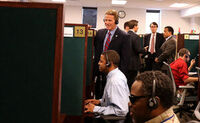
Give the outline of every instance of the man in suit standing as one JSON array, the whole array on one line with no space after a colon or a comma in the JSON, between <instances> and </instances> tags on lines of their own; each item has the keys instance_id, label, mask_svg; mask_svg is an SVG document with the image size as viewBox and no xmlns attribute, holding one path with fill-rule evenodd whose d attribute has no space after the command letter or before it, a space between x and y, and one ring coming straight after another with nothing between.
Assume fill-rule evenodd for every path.
<instances>
[{"instance_id":1,"label":"man in suit standing","mask_svg":"<svg viewBox=\"0 0 200 123\"><path fill-rule=\"evenodd\" d=\"M145 62L146 66L145 69L146 71L153 70L158 70L160 68L159 65L154 62L155 57L156 57L159 50L161 46L164 42L165 40L162 34L158 33L157 32L158 24L156 22L152 22L150 25L151 30L152 32L151 34L147 34L144 38L144 47L149 46L148 51L144 58L145 58Z\"/></svg>"},{"instance_id":2,"label":"man in suit standing","mask_svg":"<svg viewBox=\"0 0 200 123\"><path fill-rule=\"evenodd\" d=\"M138 21L136 20L130 20L128 24L129 28L128 34L130 35L130 46L131 50L130 55L131 53L130 59L130 63L128 69L129 67L128 72L128 76L127 76L129 88L131 88L132 85L134 81L136 76L137 76L138 71L141 64L140 58L139 54L144 54L147 50L148 46L147 46L144 48L141 47L140 38L136 33L137 32L139 27L138 26Z\"/></svg>"},{"instance_id":3,"label":"man in suit standing","mask_svg":"<svg viewBox=\"0 0 200 123\"><path fill-rule=\"evenodd\" d=\"M103 73L99 72L98 65L99 59L102 52L109 50L115 50L120 56L121 60L120 61L119 68L126 76L128 67L129 61L129 49L130 51L129 44L129 39L128 35L117 27L118 21L118 16L117 11L113 10L108 10L105 14L105 16L103 20L106 28L98 30L94 41L95 52L94 69L94 74L96 82L95 89L97 98L101 98L103 94L104 86L105 88L106 79L105 75Z\"/></svg>"},{"instance_id":4,"label":"man in suit standing","mask_svg":"<svg viewBox=\"0 0 200 123\"><path fill-rule=\"evenodd\" d=\"M161 52L160 53L158 56L158 57L155 58L155 62L158 63L160 63L161 65L161 70L165 73L167 73L168 68L166 68L168 67L162 64L164 62L162 61L164 61L169 64L173 62L175 60L176 46L176 40L173 36L174 31L172 27L170 26L166 26L164 29L164 38L166 38L166 40L162 45L160 49Z\"/></svg>"}]
</instances>

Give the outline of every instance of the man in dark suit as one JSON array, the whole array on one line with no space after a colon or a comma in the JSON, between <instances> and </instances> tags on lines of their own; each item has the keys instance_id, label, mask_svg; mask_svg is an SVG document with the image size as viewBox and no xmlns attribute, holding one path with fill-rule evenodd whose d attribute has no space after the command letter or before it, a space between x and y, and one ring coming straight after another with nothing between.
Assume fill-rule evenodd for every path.
<instances>
[{"instance_id":1,"label":"man in dark suit","mask_svg":"<svg viewBox=\"0 0 200 123\"><path fill-rule=\"evenodd\" d=\"M158 56L158 57L155 58L155 62L158 63L160 63L161 64L161 68L162 72L166 73L167 75L167 70L168 70L167 66L162 64L164 62L162 61L164 61L169 64L173 62L175 60L176 46L176 40L173 36L174 31L172 27L170 26L166 26L164 29L164 38L166 38L166 40L162 45L160 49L161 52L160 53Z\"/></svg>"},{"instance_id":2,"label":"man in dark suit","mask_svg":"<svg viewBox=\"0 0 200 123\"><path fill-rule=\"evenodd\" d=\"M165 40L162 34L156 32L158 27L158 24L156 22L152 22L150 25L151 30L152 32L151 34L147 34L144 38L144 47L149 46L147 54L144 56L145 60L145 67L146 65L145 69L146 71L153 70L159 70L160 66L159 64L154 62L154 60L158 53L161 46L164 42Z\"/></svg>"},{"instance_id":3,"label":"man in dark suit","mask_svg":"<svg viewBox=\"0 0 200 123\"><path fill-rule=\"evenodd\" d=\"M118 21L118 15L116 11L114 10L109 10L105 13L104 22L106 27L107 28L98 30L94 41L95 52L94 69L94 74L96 82L95 89L96 96L97 98L101 98L103 94L103 92L106 82L106 76L99 72L98 68L98 64L100 56L103 51L110 50L115 50L119 54L121 59L120 62L119 69L126 75L127 75L128 65L130 60L129 59L129 50L130 52L129 43L129 39L128 35L117 27Z\"/></svg>"},{"instance_id":4,"label":"man in dark suit","mask_svg":"<svg viewBox=\"0 0 200 123\"><path fill-rule=\"evenodd\" d=\"M140 58L139 54L144 54L147 50L148 46L147 46L144 48L141 47L140 42L140 38L136 33L138 30L138 21L136 20L130 20L128 24L129 28L128 34L130 35L130 46L131 50L130 55L131 53L130 59L130 63L128 69L129 67L128 72L128 76L127 76L129 88L131 88L132 85L135 79L135 78L137 75L140 65L141 65Z\"/></svg>"}]
</instances>

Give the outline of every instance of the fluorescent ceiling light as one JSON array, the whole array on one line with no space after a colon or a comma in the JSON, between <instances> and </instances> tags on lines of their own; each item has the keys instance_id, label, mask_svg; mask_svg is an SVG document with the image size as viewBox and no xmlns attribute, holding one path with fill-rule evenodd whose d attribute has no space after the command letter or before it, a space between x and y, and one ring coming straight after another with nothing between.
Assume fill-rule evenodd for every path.
<instances>
[{"instance_id":1,"label":"fluorescent ceiling light","mask_svg":"<svg viewBox=\"0 0 200 123\"><path fill-rule=\"evenodd\" d=\"M122 0L112 0L112 4L123 5L125 5L127 2L128 1Z\"/></svg>"},{"instance_id":2,"label":"fluorescent ceiling light","mask_svg":"<svg viewBox=\"0 0 200 123\"><path fill-rule=\"evenodd\" d=\"M54 2L65 2L65 0L51 0Z\"/></svg>"},{"instance_id":3,"label":"fluorescent ceiling light","mask_svg":"<svg viewBox=\"0 0 200 123\"><path fill-rule=\"evenodd\" d=\"M172 7L178 7L176 8L188 6L190 4L182 3L175 3L169 6Z\"/></svg>"}]
</instances>

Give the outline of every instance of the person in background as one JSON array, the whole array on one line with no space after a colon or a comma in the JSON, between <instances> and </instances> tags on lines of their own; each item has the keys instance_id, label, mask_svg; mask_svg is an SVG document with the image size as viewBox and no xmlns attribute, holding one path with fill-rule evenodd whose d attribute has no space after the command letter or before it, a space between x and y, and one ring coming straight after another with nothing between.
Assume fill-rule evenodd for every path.
<instances>
[{"instance_id":1,"label":"person in background","mask_svg":"<svg viewBox=\"0 0 200 123\"><path fill-rule=\"evenodd\" d=\"M148 50L147 54L144 55L145 61L145 71L154 70L158 70L160 68L158 64L154 61L156 56L158 55L158 52L160 48L165 41L165 40L162 34L161 34L157 32L158 26L159 25L155 22L152 22L150 25L151 33L144 36L144 47L148 46Z\"/></svg>"},{"instance_id":2,"label":"person in background","mask_svg":"<svg viewBox=\"0 0 200 123\"><path fill-rule=\"evenodd\" d=\"M137 32L139 27L138 26L138 21L136 20L130 20L128 26L129 26L129 30L128 33L130 36L130 50L131 48L130 55L131 53L129 67L127 76L129 88L131 88L131 86L134 81L136 76L137 76L139 69L141 65L140 56L138 55L143 54L146 52L147 52L148 46L147 46L144 48L141 47L140 37L135 33Z\"/></svg>"},{"instance_id":3,"label":"person in background","mask_svg":"<svg viewBox=\"0 0 200 123\"><path fill-rule=\"evenodd\" d=\"M155 58L155 62L159 64L160 66L160 70L165 73L167 74L168 69L166 65L163 65L163 63L164 61L169 64L173 62L175 60L176 46L176 40L173 36L174 32L173 28L170 26L166 26L164 29L164 37L166 40L162 45L160 48L160 49L158 56Z\"/></svg>"},{"instance_id":4,"label":"person in background","mask_svg":"<svg viewBox=\"0 0 200 123\"><path fill-rule=\"evenodd\" d=\"M163 73L159 71L146 71L137 76L134 83L133 84L131 89L130 104L129 102L130 108L130 114L134 123L179 123L179 121L175 113L174 113L172 108L174 100L173 83L169 77Z\"/></svg>"},{"instance_id":5,"label":"person in background","mask_svg":"<svg viewBox=\"0 0 200 123\"><path fill-rule=\"evenodd\" d=\"M190 53L188 49L184 48L181 49L180 49L178 54L179 56L179 58L170 64L170 65L173 75L177 88L180 86L183 86L187 84L192 82L196 82L198 81L198 77L189 77L188 72L188 70L189 72L195 63L195 59L191 60L189 68L187 65L188 61L189 63L190 57Z\"/></svg>"},{"instance_id":6,"label":"person in background","mask_svg":"<svg viewBox=\"0 0 200 123\"><path fill-rule=\"evenodd\" d=\"M109 115L124 116L128 113L128 105L130 92L127 84L127 80L125 76L118 68L118 66L120 62L120 57L118 53L116 51L112 50L108 50L108 51L103 52L100 57L100 60L98 64L99 66L99 70L107 75L107 80L106 84L102 98L98 100L94 99L89 99L85 101L85 112L92 112L105 115Z\"/></svg>"},{"instance_id":7,"label":"person in background","mask_svg":"<svg viewBox=\"0 0 200 123\"><path fill-rule=\"evenodd\" d=\"M124 23L124 31L127 32L129 31L129 21L128 21Z\"/></svg>"},{"instance_id":8,"label":"person in background","mask_svg":"<svg viewBox=\"0 0 200 123\"><path fill-rule=\"evenodd\" d=\"M103 20L106 28L98 30L95 37L94 42L95 55L94 60L94 72L93 76L94 75L93 79L96 80L95 87L95 94L96 98L101 98L103 94L103 92L106 82L106 76L98 70L98 63L99 62L101 53L108 50L114 50L119 54L121 59L120 58L119 68L125 75L127 74L128 66L130 60L128 59L130 58L129 54L130 50L129 45L129 38L126 32L125 32L121 30L117 27L118 21L119 20L117 11L113 10L108 10L105 14L105 16Z\"/></svg>"}]
</instances>

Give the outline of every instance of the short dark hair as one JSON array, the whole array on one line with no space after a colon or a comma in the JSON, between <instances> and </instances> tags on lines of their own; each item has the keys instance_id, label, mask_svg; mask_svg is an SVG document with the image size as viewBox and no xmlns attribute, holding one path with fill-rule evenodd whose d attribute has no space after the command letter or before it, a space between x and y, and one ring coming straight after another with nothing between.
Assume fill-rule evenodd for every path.
<instances>
[{"instance_id":1,"label":"short dark hair","mask_svg":"<svg viewBox=\"0 0 200 123\"><path fill-rule=\"evenodd\" d=\"M141 81L142 82L142 86L141 88L143 92L144 95L148 95L153 96L152 95L153 84L154 78L156 82L155 95L156 96L160 98L161 105L166 109L170 108L174 103L175 102L173 86L173 83L169 77L163 73L159 71L147 71L138 75L135 80L137 81ZM155 75L155 78L154 77Z\"/></svg>"},{"instance_id":2,"label":"short dark hair","mask_svg":"<svg viewBox=\"0 0 200 123\"><path fill-rule=\"evenodd\" d=\"M129 27L129 21L128 21L124 23L124 29L127 27Z\"/></svg>"},{"instance_id":3,"label":"short dark hair","mask_svg":"<svg viewBox=\"0 0 200 123\"><path fill-rule=\"evenodd\" d=\"M171 26L167 26L164 28L167 28L170 33L171 31L172 36L174 34L174 30Z\"/></svg>"},{"instance_id":4,"label":"short dark hair","mask_svg":"<svg viewBox=\"0 0 200 123\"><path fill-rule=\"evenodd\" d=\"M108 50L102 53L102 55L104 55L106 59L106 62L108 62L109 61L111 63L112 62L115 66L119 66L119 63L120 63L120 57L119 54L115 50ZM106 55L108 55L106 56ZM109 60L107 61L107 60ZM106 57L107 57L107 58Z\"/></svg>"},{"instance_id":5,"label":"short dark hair","mask_svg":"<svg viewBox=\"0 0 200 123\"><path fill-rule=\"evenodd\" d=\"M138 26L138 21L136 20L130 20L129 23L129 28L132 29L136 26Z\"/></svg>"},{"instance_id":6,"label":"short dark hair","mask_svg":"<svg viewBox=\"0 0 200 123\"><path fill-rule=\"evenodd\" d=\"M181 48L178 53L179 55L179 56L183 57L185 54L189 54L189 50L185 48Z\"/></svg>"},{"instance_id":7,"label":"short dark hair","mask_svg":"<svg viewBox=\"0 0 200 123\"><path fill-rule=\"evenodd\" d=\"M157 28L158 26L159 25L155 22L153 22L150 24L150 28L152 24L156 26Z\"/></svg>"}]
</instances>

